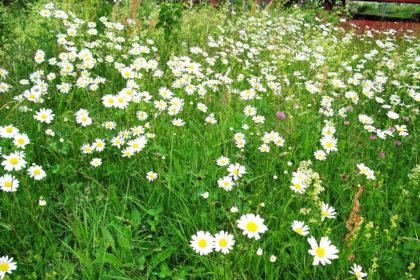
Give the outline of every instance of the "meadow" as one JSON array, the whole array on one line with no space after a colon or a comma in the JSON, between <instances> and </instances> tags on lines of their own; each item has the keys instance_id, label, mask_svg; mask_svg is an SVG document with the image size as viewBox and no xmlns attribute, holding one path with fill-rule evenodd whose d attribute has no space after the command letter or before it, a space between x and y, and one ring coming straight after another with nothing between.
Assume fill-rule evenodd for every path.
<instances>
[{"instance_id":1,"label":"meadow","mask_svg":"<svg viewBox=\"0 0 420 280\"><path fill-rule=\"evenodd\" d=\"M0 67L0 279L372 279L418 279L420 272L420 232L418 140L420 41L414 32L370 31L360 34L342 26L341 19L333 15L320 16L317 8L258 9L229 11L226 7L215 9L204 5L188 9L169 5L166 14L159 5L149 3L136 10L126 1L115 5L92 1L33 2L24 13L1 6Z\"/></svg>"}]
</instances>

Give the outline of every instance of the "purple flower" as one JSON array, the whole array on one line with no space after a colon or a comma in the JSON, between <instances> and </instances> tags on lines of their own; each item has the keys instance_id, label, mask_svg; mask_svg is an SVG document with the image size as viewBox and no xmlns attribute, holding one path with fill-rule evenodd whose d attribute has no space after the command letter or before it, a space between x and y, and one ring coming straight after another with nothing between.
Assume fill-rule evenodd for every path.
<instances>
[{"instance_id":1,"label":"purple flower","mask_svg":"<svg viewBox=\"0 0 420 280\"><path fill-rule=\"evenodd\" d=\"M384 158L385 156L385 152L384 151L380 151L378 155L379 155L380 158Z\"/></svg>"},{"instance_id":2,"label":"purple flower","mask_svg":"<svg viewBox=\"0 0 420 280\"><path fill-rule=\"evenodd\" d=\"M371 135L370 138L370 140L375 140L376 138L376 136L375 135Z\"/></svg>"},{"instance_id":3,"label":"purple flower","mask_svg":"<svg viewBox=\"0 0 420 280\"><path fill-rule=\"evenodd\" d=\"M277 112L276 114L277 118L282 119L282 120L286 119L286 113L284 112Z\"/></svg>"},{"instance_id":4,"label":"purple flower","mask_svg":"<svg viewBox=\"0 0 420 280\"><path fill-rule=\"evenodd\" d=\"M399 146L402 144L401 141L397 140L395 142L394 140L394 145Z\"/></svg>"}]
</instances>

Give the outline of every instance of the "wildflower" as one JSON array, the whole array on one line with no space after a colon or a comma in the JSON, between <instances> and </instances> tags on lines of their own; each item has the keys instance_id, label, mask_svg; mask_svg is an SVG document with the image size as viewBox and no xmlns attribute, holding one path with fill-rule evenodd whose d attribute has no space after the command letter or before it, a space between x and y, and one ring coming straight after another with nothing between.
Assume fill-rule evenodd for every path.
<instances>
[{"instance_id":1,"label":"wildflower","mask_svg":"<svg viewBox=\"0 0 420 280\"><path fill-rule=\"evenodd\" d=\"M325 161L326 159L326 153L322 150L318 150L314 152L315 159L322 161Z\"/></svg>"},{"instance_id":2,"label":"wildflower","mask_svg":"<svg viewBox=\"0 0 420 280\"><path fill-rule=\"evenodd\" d=\"M368 125L372 125L374 122L372 118L366 115L362 114L360 114L358 118L359 118L359 121L363 124Z\"/></svg>"},{"instance_id":3,"label":"wildflower","mask_svg":"<svg viewBox=\"0 0 420 280\"><path fill-rule=\"evenodd\" d=\"M293 231L294 231L299 234L305 236L308 234L309 234L309 228L308 226L303 223L305 222L295 220L294 222L293 220L292 227Z\"/></svg>"},{"instance_id":4,"label":"wildflower","mask_svg":"<svg viewBox=\"0 0 420 280\"><path fill-rule=\"evenodd\" d=\"M99 158L94 158L90 161L90 165L95 168L100 166L101 164L102 166L102 160Z\"/></svg>"},{"instance_id":5,"label":"wildflower","mask_svg":"<svg viewBox=\"0 0 420 280\"><path fill-rule=\"evenodd\" d=\"M26 145L30 143L30 141L27 135L25 134L16 134L14 138L13 143L17 148L25 148Z\"/></svg>"},{"instance_id":6,"label":"wildflower","mask_svg":"<svg viewBox=\"0 0 420 280\"><path fill-rule=\"evenodd\" d=\"M43 207L46 206L47 203L42 196L40 197L38 202L39 206Z\"/></svg>"},{"instance_id":7,"label":"wildflower","mask_svg":"<svg viewBox=\"0 0 420 280\"><path fill-rule=\"evenodd\" d=\"M332 125L329 125L325 126L322 130L322 135L325 136L330 136L334 135L336 131L335 127L331 126Z\"/></svg>"},{"instance_id":8,"label":"wildflower","mask_svg":"<svg viewBox=\"0 0 420 280\"><path fill-rule=\"evenodd\" d=\"M202 194L201 195L204 199L208 199L209 195L209 192L205 192Z\"/></svg>"},{"instance_id":9,"label":"wildflower","mask_svg":"<svg viewBox=\"0 0 420 280\"><path fill-rule=\"evenodd\" d=\"M122 150L122 157L125 157L130 158L134 155L135 151L132 149L134 148L128 147L126 149Z\"/></svg>"},{"instance_id":10,"label":"wildflower","mask_svg":"<svg viewBox=\"0 0 420 280\"><path fill-rule=\"evenodd\" d=\"M236 181L237 180L245 174L246 174L246 168L238 163L234 163L236 164L230 164L227 170L229 172L229 176L234 177L232 178Z\"/></svg>"},{"instance_id":11,"label":"wildflower","mask_svg":"<svg viewBox=\"0 0 420 280\"><path fill-rule=\"evenodd\" d=\"M276 262L277 258L275 255L271 255L270 258L270 262L272 262L272 263Z\"/></svg>"},{"instance_id":12,"label":"wildflower","mask_svg":"<svg viewBox=\"0 0 420 280\"><path fill-rule=\"evenodd\" d=\"M35 62L39 64L43 62L45 59L45 52L41 50L37 50L34 57Z\"/></svg>"},{"instance_id":13,"label":"wildflower","mask_svg":"<svg viewBox=\"0 0 420 280\"><path fill-rule=\"evenodd\" d=\"M319 247L317 242L314 237L307 238L309 243L311 247L312 248L308 251L314 258L313 265L319 265L320 262L322 265L329 264L332 262L329 260L337 259L338 257L337 253L339 252L337 248L333 245L331 245L331 241L326 237L322 237L319 245Z\"/></svg>"},{"instance_id":14,"label":"wildflower","mask_svg":"<svg viewBox=\"0 0 420 280\"><path fill-rule=\"evenodd\" d=\"M190 243L190 245L196 253L198 253L201 255L207 255L213 251L214 247L214 239L209 232L199 231L196 233L197 234L192 236Z\"/></svg>"},{"instance_id":15,"label":"wildflower","mask_svg":"<svg viewBox=\"0 0 420 280\"><path fill-rule=\"evenodd\" d=\"M93 146L92 146L89 144L84 144L81 148L82 153L84 154L88 154L92 153L94 149Z\"/></svg>"},{"instance_id":16,"label":"wildflower","mask_svg":"<svg viewBox=\"0 0 420 280\"><path fill-rule=\"evenodd\" d=\"M247 105L244 109L244 113L247 117L251 117L256 115L257 111L257 109L256 108L249 105Z\"/></svg>"},{"instance_id":17,"label":"wildflower","mask_svg":"<svg viewBox=\"0 0 420 280\"><path fill-rule=\"evenodd\" d=\"M214 239L214 247L215 251L219 252L220 251L224 254L225 254L229 253L232 249L235 243L235 241L233 235L228 233L229 232L221 231L219 233L215 234Z\"/></svg>"},{"instance_id":18,"label":"wildflower","mask_svg":"<svg viewBox=\"0 0 420 280\"><path fill-rule=\"evenodd\" d=\"M96 151L101 152L105 149L105 141L101 139L95 139L95 141L92 145L91 147Z\"/></svg>"},{"instance_id":19,"label":"wildflower","mask_svg":"<svg viewBox=\"0 0 420 280\"><path fill-rule=\"evenodd\" d=\"M284 112L277 112L276 115L276 117L282 120L286 119L286 113Z\"/></svg>"},{"instance_id":20,"label":"wildflower","mask_svg":"<svg viewBox=\"0 0 420 280\"><path fill-rule=\"evenodd\" d=\"M42 123L47 123L47 124L51 123L54 118L55 115L53 113L51 109L46 109L42 108L35 114L34 118Z\"/></svg>"},{"instance_id":21,"label":"wildflower","mask_svg":"<svg viewBox=\"0 0 420 280\"><path fill-rule=\"evenodd\" d=\"M2 191L9 192L15 192L19 186L19 180L12 175L8 174L4 174L6 175L0 177L0 188Z\"/></svg>"},{"instance_id":22,"label":"wildflower","mask_svg":"<svg viewBox=\"0 0 420 280\"><path fill-rule=\"evenodd\" d=\"M150 172L147 172L146 177L147 180L151 182L157 179L158 175L158 174L152 171L148 171Z\"/></svg>"},{"instance_id":23,"label":"wildflower","mask_svg":"<svg viewBox=\"0 0 420 280\"><path fill-rule=\"evenodd\" d=\"M88 111L84 109L80 109L80 110L76 112L76 123L81 125L84 127L85 127L92 124L92 120L89 116L89 115Z\"/></svg>"},{"instance_id":24,"label":"wildflower","mask_svg":"<svg viewBox=\"0 0 420 280\"><path fill-rule=\"evenodd\" d=\"M332 219L336 217L336 213L334 208L325 203L322 203L321 216L321 220L323 221L326 219L324 218Z\"/></svg>"},{"instance_id":25,"label":"wildflower","mask_svg":"<svg viewBox=\"0 0 420 280\"><path fill-rule=\"evenodd\" d=\"M51 15L51 14L50 10L45 9L40 11L40 15L43 17L50 17Z\"/></svg>"},{"instance_id":26,"label":"wildflower","mask_svg":"<svg viewBox=\"0 0 420 280\"><path fill-rule=\"evenodd\" d=\"M406 125L396 125L395 128L399 134L399 136L404 136L404 137L409 135L407 131L407 129Z\"/></svg>"},{"instance_id":27,"label":"wildflower","mask_svg":"<svg viewBox=\"0 0 420 280\"><path fill-rule=\"evenodd\" d=\"M238 228L242 229L245 236L246 234L248 238L254 238L257 240L261 239L260 238L260 234L261 234L267 231L268 229L264 224L264 219L263 219L258 215L251 214L247 214L241 216L237 223Z\"/></svg>"},{"instance_id":28,"label":"wildflower","mask_svg":"<svg viewBox=\"0 0 420 280\"><path fill-rule=\"evenodd\" d=\"M236 185L230 176L226 176L218 180L218 186L226 191L231 191L233 186Z\"/></svg>"},{"instance_id":29,"label":"wildflower","mask_svg":"<svg viewBox=\"0 0 420 280\"><path fill-rule=\"evenodd\" d=\"M10 87L10 85L6 83L2 82L0 82L0 93L4 93L9 91Z\"/></svg>"},{"instance_id":30,"label":"wildflower","mask_svg":"<svg viewBox=\"0 0 420 280\"><path fill-rule=\"evenodd\" d=\"M28 172L29 176L35 180L40 180L47 176L46 175L45 171L43 170L41 166L33 164L28 170Z\"/></svg>"},{"instance_id":31,"label":"wildflower","mask_svg":"<svg viewBox=\"0 0 420 280\"><path fill-rule=\"evenodd\" d=\"M239 210L238 210L237 206L233 206L230 208L230 212L233 213L238 213Z\"/></svg>"},{"instance_id":32,"label":"wildflower","mask_svg":"<svg viewBox=\"0 0 420 280\"><path fill-rule=\"evenodd\" d=\"M359 174L361 174L365 175L367 179L371 180L375 180L376 178L373 170L372 170L363 163L359 163L361 164L357 164L358 170L359 168Z\"/></svg>"},{"instance_id":33,"label":"wildflower","mask_svg":"<svg viewBox=\"0 0 420 280\"><path fill-rule=\"evenodd\" d=\"M259 256L261 256L263 254L263 250L260 246L257 250L256 254Z\"/></svg>"},{"instance_id":34,"label":"wildflower","mask_svg":"<svg viewBox=\"0 0 420 280\"><path fill-rule=\"evenodd\" d=\"M5 138L14 138L17 133L18 135L19 131L19 130L13 126L11 125L6 125L8 126L0 127L0 137Z\"/></svg>"},{"instance_id":35,"label":"wildflower","mask_svg":"<svg viewBox=\"0 0 420 280\"><path fill-rule=\"evenodd\" d=\"M230 162L229 158L222 156L218 159L217 160L217 165L222 167L227 166Z\"/></svg>"},{"instance_id":36,"label":"wildflower","mask_svg":"<svg viewBox=\"0 0 420 280\"><path fill-rule=\"evenodd\" d=\"M298 178L293 178L292 181L292 186L289 187L293 190L293 191L297 193L302 194L304 193L307 187L308 186L304 184L302 179Z\"/></svg>"},{"instance_id":37,"label":"wildflower","mask_svg":"<svg viewBox=\"0 0 420 280\"><path fill-rule=\"evenodd\" d=\"M19 151L20 152L14 152L6 156L7 155L3 155L1 156L5 159L4 160L1 164L7 172L8 171L12 171L14 170L19 171L26 166L26 162L24 158L25 156L25 154L24 153Z\"/></svg>"},{"instance_id":38,"label":"wildflower","mask_svg":"<svg viewBox=\"0 0 420 280\"><path fill-rule=\"evenodd\" d=\"M351 271L348 271L352 274L355 275L355 276L357 280L361 280L367 276L367 273L365 273L362 271L362 267L361 266L357 264L353 264L352 269L351 267Z\"/></svg>"},{"instance_id":39,"label":"wildflower","mask_svg":"<svg viewBox=\"0 0 420 280\"><path fill-rule=\"evenodd\" d=\"M136 114L136 117L141 121L143 121L147 119L148 115L146 112L142 111L138 111Z\"/></svg>"},{"instance_id":40,"label":"wildflower","mask_svg":"<svg viewBox=\"0 0 420 280\"><path fill-rule=\"evenodd\" d=\"M394 120L399 118L399 114L396 113L392 111L388 111L387 114L387 115L390 119L394 119Z\"/></svg>"},{"instance_id":41,"label":"wildflower","mask_svg":"<svg viewBox=\"0 0 420 280\"><path fill-rule=\"evenodd\" d=\"M179 127L184 126L185 124L185 122L181 119L173 119L172 122L173 125Z\"/></svg>"},{"instance_id":42,"label":"wildflower","mask_svg":"<svg viewBox=\"0 0 420 280\"><path fill-rule=\"evenodd\" d=\"M262 144L258 149L259 151L265 153L263 152L268 153L270 150L270 146L266 144Z\"/></svg>"},{"instance_id":43,"label":"wildflower","mask_svg":"<svg viewBox=\"0 0 420 280\"><path fill-rule=\"evenodd\" d=\"M102 125L105 129L112 130L114 130L116 127L116 123L112 121L106 121L108 122L104 122Z\"/></svg>"},{"instance_id":44,"label":"wildflower","mask_svg":"<svg viewBox=\"0 0 420 280\"><path fill-rule=\"evenodd\" d=\"M5 277L6 273L8 274L12 274L12 270L16 270L17 266L16 262L13 262L13 258L9 258L8 256L4 256L0 258L0 279L2 279Z\"/></svg>"},{"instance_id":45,"label":"wildflower","mask_svg":"<svg viewBox=\"0 0 420 280\"><path fill-rule=\"evenodd\" d=\"M322 146L327 153L329 153L333 151L337 151L337 140L332 136L324 136L320 141Z\"/></svg>"}]
</instances>

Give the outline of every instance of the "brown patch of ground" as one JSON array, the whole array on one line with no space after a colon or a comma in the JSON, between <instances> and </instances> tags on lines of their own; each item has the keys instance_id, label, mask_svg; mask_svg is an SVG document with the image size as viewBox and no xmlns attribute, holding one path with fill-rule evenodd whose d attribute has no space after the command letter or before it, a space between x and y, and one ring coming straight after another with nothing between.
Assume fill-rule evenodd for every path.
<instances>
[{"instance_id":1,"label":"brown patch of ground","mask_svg":"<svg viewBox=\"0 0 420 280\"><path fill-rule=\"evenodd\" d=\"M355 19L344 23L344 28L349 29L354 28L358 34L363 33L368 30L375 32L385 32L394 31L398 34L402 34L404 33L411 34L419 36L420 34L420 22L401 22L389 21L375 20L359 19Z\"/></svg>"}]
</instances>

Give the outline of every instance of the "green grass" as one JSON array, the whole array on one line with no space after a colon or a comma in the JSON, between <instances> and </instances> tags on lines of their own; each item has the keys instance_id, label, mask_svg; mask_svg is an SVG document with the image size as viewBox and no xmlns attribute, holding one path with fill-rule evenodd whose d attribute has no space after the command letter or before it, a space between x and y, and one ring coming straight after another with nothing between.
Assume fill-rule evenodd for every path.
<instances>
[{"instance_id":1,"label":"green grass","mask_svg":"<svg viewBox=\"0 0 420 280\"><path fill-rule=\"evenodd\" d=\"M18 265L10 279L356 279L349 271L354 263L361 264L369 279L409 279L419 274L419 268L410 266L420 262L418 188L419 176L417 142L418 102L408 93L418 91L419 69L415 62L420 50L418 40L409 34L401 36L376 34L374 38L347 33L336 25L317 21L312 10L271 11L271 16L260 13L245 13L227 18L226 11L204 8L184 11L182 26L168 42L164 40L162 31L154 28L158 11L152 4L139 29L113 30L115 35L125 39L121 50L109 48L104 43L90 50L97 60L112 55L116 61L129 65L136 56L126 56L133 42L148 46L146 39L153 39L156 51L138 56L157 61L163 77L153 77L153 71L140 70L143 77L134 79L140 92L149 91L152 101L131 102L125 110L104 107L101 97L108 94L116 94L126 86L126 81L112 63L99 62L88 73L107 79L96 91L74 85L81 72L77 70L76 77L62 76L57 66L33 62L36 50L43 49L48 60L66 50L56 43L56 35L67 31L60 20L39 17L40 4L35 4L24 14L5 19L8 32L0 49L0 67L8 70L10 75L0 80L12 86L8 92L0 93L0 126L12 125L28 135L31 142L25 149L26 169L8 172L0 166L0 176L10 173L20 181L17 192L0 192L0 255L12 256ZM215 234L222 230L233 234L236 243L227 256L217 251L203 257L195 253L189 245L192 236L201 230ZM185 55L201 65L202 76L192 74L191 84L205 88L206 94L187 94L184 86L174 88L173 83L178 78L167 63ZM122 157L120 148L111 147L110 141L119 131L142 125L149 140L143 150L129 158ZM32 86L18 84L36 70L44 70L43 81L49 72L55 74L42 103L14 99ZM339 250L339 258L324 266L313 266L307 239L311 235L319 240L326 235ZM290 190L293 174L308 159L312 162L311 169L319 175L324 192L312 184L302 196ZM225 167L217 167L216 160L222 155L246 167L246 172L229 193L218 187L217 181L228 174ZM237 220L246 213L260 214L268 228L260 240L248 239L237 226ZM106 28L98 19L104 14L111 14L111 7L105 7L95 16L95 2L84 3L89 9L65 1L64 8L80 12L78 17L96 22L100 40L107 43ZM155 109L153 101L163 99L158 95L161 87L169 88L185 102L182 111L173 116ZM338 151L328 154L325 162L314 159L314 152L322 148L320 141L326 120L335 126ZM359 121L360 113L372 116L375 127L381 130L406 124L409 135L370 139L375 133L367 132ZM358 185L364 185L358 214L363 221L349 243L345 241L346 225L354 206ZM272 143L270 153L260 153L261 137L269 131L277 131L286 141L283 147L277 147ZM250 89L249 78L258 77L266 92L261 91L254 100L242 100L235 92ZM105 139L107 148L102 152L83 154L80 149L83 144L93 143L96 139ZM32 117L41 108L51 108L56 116L50 124L40 123ZM48 175L38 182L26 174L31 163L40 164ZM335 207L337 218L320 221L320 201ZM76 123L75 113L80 109L87 109L94 122L85 128ZM311 228L308 237L300 236L290 228L294 219L303 221ZM242 111L246 105L254 106L265 119L263 124L256 123ZM372 80L374 96L383 98L383 104L364 96L362 82ZM84 25L73 40L79 52L89 39ZM331 96L334 115L327 116L319 112L322 99ZM364 163L375 172L376 180L369 180L356 169L358 163ZM0 138L3 156L18 150L9 138ZM244 149L237 148L233 137L236 132L245 133L247 142ZM55 86L65 81L73 84L68 94L59 93ZM116 19L127 14L130 7L113 8ZM360 96L356 105L344 95L353 90ZM115 131L106 130L101 124L112 120L118 125ZM310 94L305 82L310 82L319 88L319 93ZM94 169L89 163L95 156L102 159L102 165ZM145 175L152 170L158 174L157 181L149 182ZM136 118L136 111L146 111L150 117L142 121ZM176 127L170 122L175 118L183 119L186 126ZM359 85L348 82L356 73L362 74ZM213 112L218 124L204 123L209 114ZM205 103L209 109L206 113L197 110L197 103ZM277 92L268 86L270 79L282 87ZM334 86L332 74L345 84L342 88ZM386 117L389 109L400 115L396 120ZM216 42L223 42L223 46L209 46L209 35ZM190 47L200 47L206 55L192 53ZM286 120L276 118L276 112L286 112ZM47 201L47 206L39 206L40 196ZM46 128L55 131L55 136L45 134ZM242 51L239 42L250 46ZM263 251L262 257L255 254L260 247ZM389 45L382 49L377 40ZM214 66L205 58L215 58ZM306 214L301 213L303 208L312 209ZM236 205L238 214L229 210ZM309 59L298 60L303 53ZM201 195L206 192L210 194L206 200ZM269 261L272 255L276 256L276 262ZM396 103L394 94L402 100Z\"/></svg>"},{"instance_id":2,"label":"green grass","mask_svg":"<svg viewBox=\"0 0 420 280\"><path fill-rule=\"evenodd\" d=\"M410 4L386 3L370 2L354 1L356 8L357 14L366 15L372 15L382 17L386 17L406 19L412 19L414 20L419 17L420 13L420 5L416 4Z\"/></svg>"}]
</instances>

